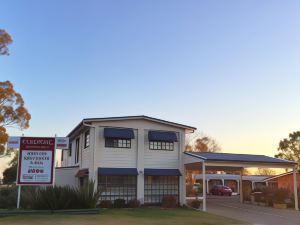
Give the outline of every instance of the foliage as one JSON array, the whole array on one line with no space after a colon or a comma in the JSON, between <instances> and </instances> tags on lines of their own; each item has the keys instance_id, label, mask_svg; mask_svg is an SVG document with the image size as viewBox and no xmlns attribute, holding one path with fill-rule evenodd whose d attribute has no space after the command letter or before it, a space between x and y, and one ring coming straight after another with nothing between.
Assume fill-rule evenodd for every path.
<instances>
[{"instance_id":1,"label":"foliage","mask_svg":"<svg viewBox=\"0 0 300 225\"><path fill-rule=\"evenodd\" d=\"M262 194L264 202L269 206L272 206L273 205L273 201L274 195L275 190L269 187L264 187L262 190Z\"/></svg>"},{"instance_id":2,"label":"foliage","mask_svg":"<svg viewBox=\"0 0 300 225\"><path fill-rule=\"evenodd\" d=\"M300 165L300 131L295 131L297 132L290 133L288 138L286 138L280 141L279 144L278 150L278 154L275 155L275 157L284 159L288 160L292 160L298 162L298 165Z\"/></svg>"},{"instance_id":3,"label":"foliage","mask_svg":"<svg viewBox=\"0 0 300 225\"><path fill-rule=\"evenodd\" d=\"M126 203L124 199L116 199L114 202L114 208L124 208L126 205Z\"/></svg>"},{"instance_id":4,"label":"foliage","mask_svg":"<svg viewBox=\"0 0 300 225\"><path fill-rule=\"evenodd\" d=\"M0 208L3 209L11 209L16 207L17 201L17 187L13 186L15 187L10 187L0 188Z\"/></svg>"},{"instance_id":5,"label":"foliage","mask_svg":"<svg viewBox=\"0 0 300 225\"><path fill-rule=\"evenodd\" d=\"M212 138L206 135L202 134L198 132L194 132L196 133L190 134L186 137L186 144L185 149L186 151L197 152L217 152L221 151L221 148L216 141Z\"/></svg>"},{"instance_id":6,"label":"foliage","mask_svg":"<svg viewBox=\"0 0 300 225\"><path fill-rule=\"evenodd\" d=\"M9 55L8 47L7 46L12 43L12 39L11 37L5 30L1 29L0 30L0 55Z\"/></svg>"},{"instance_id":7,"label":"foliage","mask_svg":"<svg viewBox=\"0 0 300 225\"><path fill-rule=\"evenodd\" d=\"M139 208L141 204L139 200L135 199L131 200L130 200L127 205L128 205L129 208Z\"/></svg>"},{"instance_id":8,"label":"foliage","mask_svg":"<svg viewBox=\"0 0 300 225\"><path fill-rule=\"evenodd\" d=\"M113 205L111 200L102 200L99 205L100 208L112 208Z\"/></svg>"},{"instance_id":9,"label":"foliage","mask_svg":"<svg viewBox=\"0 0 300 225\"><path fill-rule=\"evenodd\" d=\"M276 172L274 170L267 168L258 168L256 172L256 175L259 175L272 176L276 175Z\"/></svg>"},{"instance_id":10,"label":"foliage","mask_svg":"<svg viewBox=\"0 0 300 225\"><path fill-rule=\"evenodd\" d=\"M192 200L190 204L191 206L192 207L198 209L200 207L201 203L201 201L196 199L194 200Z\"/></svg>"},{"instance_id":11,"label":"foliage","mask_svg":"<svg viewBox=\"0 0 300 225\"><path fill-rule=\"evenodd\" d=\"M17 173L17 167L18 153L16 152L12 160L10 161L9 166L9 167L4 170L3 173L3 183L6 184L11 184L15 182L16 181Z\"/></svg>"},{"instance_id":12,"label":"foliage","mask_svg":"<svg viewBox=\"0 0 300 225\"><path fill-rule=\"evenodd\" d=\"M22 187L21 204L21 208L32 209L57 210L62 209L72 209L91 208L95 208L100 195L100 191L94 191L94 182L90 181L85 187L81 188L75 188L67 186L61 187L56 186L42 187ZM0 208L15 208L17 199L17 187L13 186L14 187L4 188L0 189Z\"/></svg>"},{"instance_id":13,"label":"foliage","mask_svg":"<svg viewBox=\"0 0 300 225\"><path fill-rule=\"evenodd\" d=\"M289 189L284 188L280 188L278 189L274 192L273 201L275 203L280 203L278 204L285 203L285 201L289 196Z\"/></svg>"},{"instance_id":14,"label":"foliage","mask_svg":"<svg viewBox=\"0 0 300 225\"><path fill-rule=\"evenodd\" d=\"M167 208L174 208L178 206L176 198L173 196L164 196L162 200L162 207Z\"/></svg>"},{"instance_id":15,"label":"foliage","mask_svg":"<svg viewBox=\"0 0 300 225\"><path fill-rule=\"evenodd\" d=\"M8 168L3 171L3 183L6 184L11 184L15 182L16 181L17 173L17 165L14 165Z\"/></svg>"},{"instance_id":16,"label":"foliage","mask_svg":"<svg viewBox=\"0 0 300 225\"><path fill-rule=\"evenodd\" d=\"M22 129L25 129L29 127L29 123L31 116L27 110L24 106L24 101L21 95L15 91L13 85L9 80L4 82L0 82L0 154L4 153L5 148L4 145L7 141L8 137L6 130L7 127L12 127L16 126Z\"/></svg>"}]
</instances>

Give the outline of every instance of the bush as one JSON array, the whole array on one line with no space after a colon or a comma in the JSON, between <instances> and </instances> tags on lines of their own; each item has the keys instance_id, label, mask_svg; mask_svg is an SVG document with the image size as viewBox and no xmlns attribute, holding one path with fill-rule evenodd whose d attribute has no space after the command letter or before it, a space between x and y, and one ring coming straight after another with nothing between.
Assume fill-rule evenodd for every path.
<instances>
[{"instance_id":1,"label":"bush","mask_svg":"<svg viewBox=\"0 0 300 225\"><path fill-rule=\"evenodd\" d=\"M274 196L273 199L274 203L283 204L285 203L285 201L289 196L289 190L284 188L280 188L278 189L274 192Z\"/></svg>"},{"instance_id":2,"label":"bush","mask_svg":"<svg viewBox=\"0 0 300 225\"><path fill-rule=\"evenodd\" d=\"M21 208L28 209L43 209L47 210L70 209L91 208L95 208L98 200L100 196L100 191L94 191L94 182L90 181L85 187L81 188L76 188L67 186L61 187L56 186L42 187L22 187L21 200ZM0 188L0 208L16 208L17 200L17 186L12 186L14 187Z\"/></svg>"},{"instance_id":3,"label":"bush","mask_svg":"<svg viewBox=\"0 0 300 225\"><path fill-rule=\"evenodd\" d=\"M194 208L198 209L200 207L201 203L201 201L199 200L192 200L191 203L190 202L192 208Z\"/></svg>"},{"instance_id":4,"label":"bush","mask_svg":"<svg viewBox=\"0 0 300 225\"><path fill-rule=\"evenodd\" d=\"M268 206L272 206L273 205L274 189L273 189L269 187L266 187L262 189L262 195L264 199L264 201Z\"/></svg>"},{"instance_id":5,"label":"bush","mask_svg":"<svg viewBox=\"0 0 300 225\"><path fill-rule=\"evenodd\" d=\"M140 207L141 204L139 200L135 199L134 200L130 200L128 203L128 207L131 208L136 208Z\"/></svg>"},{"instance_id":6,"label":"bush","mask_svg":"<svg viewBox=\"0 0 300 225\"><path fill-rule=\"evenodd\" d=\"M113 205L111 200L102 200L99 205L100 208L112 208Z\"/></svg>"},{"instance_id":7,"label":"bush","mask_svg":"<svg viewBox=\"0 0 300 225\"><path fill-rule=\"evenodd\" d=\"M123 208L127 205L124 203L126 203L124 199L116 199L114 202L114 208Z\"/></svg>"},{"instance_id":8,"label":"bush","mask_svg":"<svg viewBox=\"0 0 300 225\"><path fill-rule=\"evenodd\" d=\"M8 209L15 208L16 208L17 200L17 187L7 187L3 188L0 188L0 208L4 209L10 208Z\"/></svg>"},{"instance_id":9,"label":"bush","mask_svg":"<svg viewBox=\"0 0 300 225\"><path fill-rule=\"evenodd\" d=\"M164 196L162 200L162 207L167 208L174 208L178 206L176 198L173 196Z\"/></svg>"}]
</instances>

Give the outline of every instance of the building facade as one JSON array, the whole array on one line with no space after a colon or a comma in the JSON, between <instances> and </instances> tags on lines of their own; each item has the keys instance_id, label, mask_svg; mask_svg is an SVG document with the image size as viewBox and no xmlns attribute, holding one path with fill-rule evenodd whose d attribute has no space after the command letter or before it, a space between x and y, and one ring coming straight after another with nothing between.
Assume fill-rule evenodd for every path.
<instances>
[{"instance_id":1,"label":"building facade","mask_svg":"<svg viewBox=\"0 0 300 225\"><path fill-rule=\"evenodd\" d=\"M183 159L183 153L185 149L185 135L194 131L196 128L176 123L145 116L133 116L129 117L97 118L85 119L69 133L70 143L70 150L62 150L61 167L56 169L56 185L63 185L82 186L89 180L93 180L97 186L102 191L101 200L113 200L121 198L126 200L137 199L143 204L159 204L164 196L174 196L180 205L185 203L185 175Z\"/></svg>"}]
</instances>

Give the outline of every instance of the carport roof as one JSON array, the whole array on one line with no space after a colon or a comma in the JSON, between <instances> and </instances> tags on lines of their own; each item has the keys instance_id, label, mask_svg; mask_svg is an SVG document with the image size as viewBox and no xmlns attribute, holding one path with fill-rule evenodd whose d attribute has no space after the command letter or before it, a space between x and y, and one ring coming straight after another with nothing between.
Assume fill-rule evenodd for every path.
<instances>
[{"instance_id":1,"label":"carport roof","mask_svg":"<svg viewBox=\"0 0 300 225\"><path fill-rule=\"evenodd\" d=\"M228 153L222 153L202 152L185 152L185 154L207 161L211 161L236 162L243 162L258 163L262 163L273 164L271 163L278 164L297 164L297 163L293 161L275 158L263 155L240 154Z\"/></svg>"}]
</instances>

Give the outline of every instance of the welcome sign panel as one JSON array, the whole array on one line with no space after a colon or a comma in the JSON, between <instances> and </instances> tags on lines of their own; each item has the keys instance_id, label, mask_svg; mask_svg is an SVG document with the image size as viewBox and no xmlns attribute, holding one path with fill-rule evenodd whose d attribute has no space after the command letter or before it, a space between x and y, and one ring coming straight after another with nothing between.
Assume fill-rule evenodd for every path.
<instances>
[{"instance_id":1,"label":"welcome sign panel","mask_svg":"<svg viewBox=\"0 0 300 225\"><path fill-rule=\"evenodd\" d=\"M53 184L54 161L55 153L55 138L47 138L25 137L21 137L20 144L18 171L17 184L22 185L49 185Z\"/></svg>"}]
</instances>

